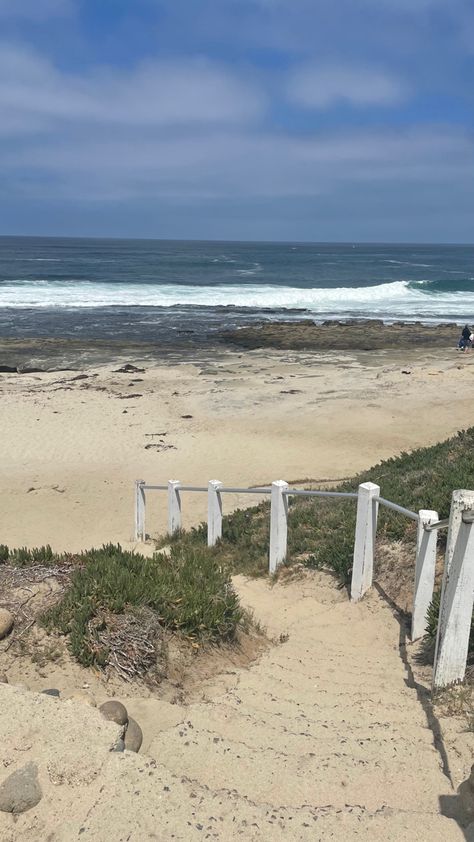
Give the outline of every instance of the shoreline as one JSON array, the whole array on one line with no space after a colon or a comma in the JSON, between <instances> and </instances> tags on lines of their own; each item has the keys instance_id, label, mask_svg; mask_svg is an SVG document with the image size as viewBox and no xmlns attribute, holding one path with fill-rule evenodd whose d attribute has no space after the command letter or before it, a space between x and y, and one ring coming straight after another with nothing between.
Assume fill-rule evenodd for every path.
<instances>
[{"instance_id":1,"label":"shoreline","mask_svg":"<svg viewBox=\"0 0 474 842\"><path fill-rule=\"evenodd\" d=\"M156 341L116 340L112 339L32 336L20 338L0 335L0 373L30 372L41 371L81 370L83 366L110 364L129 358L157 362L167 359L171 362L207 359L222 352L272 349L279 350L313 352L408 350L433 348L456 349L460 333L460 326L450 322L428 325L418 322L397 321L389 324L377 319L328 320L317 324L311 318L298 321L264 321L234 329L223 329L209 335L160 339L158 329Z\"/></svg>"}]
</instances>

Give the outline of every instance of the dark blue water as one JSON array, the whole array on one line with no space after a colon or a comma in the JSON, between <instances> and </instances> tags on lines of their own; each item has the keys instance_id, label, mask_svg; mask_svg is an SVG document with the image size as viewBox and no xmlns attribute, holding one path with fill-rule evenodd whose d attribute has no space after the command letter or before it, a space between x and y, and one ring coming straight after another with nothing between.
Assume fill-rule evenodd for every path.
<instances>
[{"instance_id":1,"label":"dark blue water","mask_svg":"<svg viewBox=\"0 0 474 842\"><path fill-rule=\"evenodd\" d=\"M76 336L150 338L158 330L165 335L197 335L263 318L286 319L309 317L319 320L331 318L381 318L385 320L474 321L474 246L231 243L0 237L0 333L4 335Z\"/></svg>"}]
</instances>

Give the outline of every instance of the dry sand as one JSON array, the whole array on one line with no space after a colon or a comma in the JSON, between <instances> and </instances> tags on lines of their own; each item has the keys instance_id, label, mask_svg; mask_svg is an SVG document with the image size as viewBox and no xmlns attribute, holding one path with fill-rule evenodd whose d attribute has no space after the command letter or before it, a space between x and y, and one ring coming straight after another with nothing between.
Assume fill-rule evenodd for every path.
<instances>
[{"instance_id":1,"label":"dry sand","mask_svg":"<svg viewBox=\"0 0 474 842\"><path fill-rule=\"evenodd\" d=\"M51 544L54 549L78 550L110 541L128 544L133 540L133 488L136 478L160 484L171 478L200 485L215 477L230 485L248 486L278 479L337 480L404 450L434 443L470 424L472 410L471 387L474 377L474 356L425 347L423 351L331 352L299 353L276 351L220 352L208 360L154 363L134 358L81 371L0 375L0 423L2 447L2 481L0 489L1 541L11 546ZM156 493L149 496L147 528L154 535L166 526L166 496ZM184 501L184 521L187 526L206 517L206 495L187 495ZM226 508L253 503L256 498L227 496ZM146 369L143 373L114 373L126 361Z\"/></svg>"},{"instance_id":2,"label":"dry sand","mask_svg":"<svg viewBox=\"0 0 474 842\"><path fill-rule=\"evenodd\" d=\"M312 842L358 840L405 842L455 842L474 839L474 827L463 829L451 817L457 806L454 788L467 771L465 764L434 731L426 686L415 681L403 646L399 648L400 625L388 606L374 590L364 602L352 605L325 574L308 574L301 579L271 588L267 582L236 580L241 597L283 642L268 649L250 669L231 669L219 679L203 683L199 697L187 704L170 704L159 699L125 699L129 711L144 728L144 743L141 755L111 752L119 728L101 720L99 712L79 703L26 693L0 684L0 705L5 715L0 717L2 760L0 782L30 761L36 763L43 797L39 804L16 818L0 812L1 842L110 842L143 842L147 840L244 840ZM474 739L470 733L463 741L472 752Z\"/></svg>"},{"instance_id":3,"label":"dry sand","mask_svg":"<svg viewBox=\"0 0 474 842\"><path fill-rule=\"evenodd\" d=\"M413 673L396 617L375 590L359 605L351 605L327 576L310 574L271 589L266 582L236 581L242 600L283 644L265 648L259 660L245 669L238 660L206 675L186 700L127 690L123 695L130 712L144 728L143 754L110 753L117 731L91 708L0 685L0 782L30 760L36 763L43 797L37 806L15 819L0 811L0 840L7 842L55 842L164 839L269 840L393 840L399 842L474 840L474 829L462 829L450 816L456 809L455 788L468 772L474 748L473 735L461 733L460 720L437 723L428 699L429 671ZM55 549L76 550L109 541L132 542L134 479L160 483L172 478L199 485L214 477L236 485L264 484L275 478L337 480L406 449L436 442L470 424L474 356L426 349L422 351L312 353L223 351L212 359L156 364L132 358L78 372L0 374L3 483L0 490L1 541L12 546L51 543ZM36 662L26 677L29 687L60 686L64 693L88 683L99 701L124 689L70 664L50 664L47 657ZM150 498L148 528L157 533L165 527L165 497ZM194 523L205 515L205 494L184 499L185 523ZM14 683L25 679L22 660L4 653L2 663ZM126 361L146 369L134 374L115 372ZM255 500L230 498L228 506Z\"/></svg>"}]
</instances>

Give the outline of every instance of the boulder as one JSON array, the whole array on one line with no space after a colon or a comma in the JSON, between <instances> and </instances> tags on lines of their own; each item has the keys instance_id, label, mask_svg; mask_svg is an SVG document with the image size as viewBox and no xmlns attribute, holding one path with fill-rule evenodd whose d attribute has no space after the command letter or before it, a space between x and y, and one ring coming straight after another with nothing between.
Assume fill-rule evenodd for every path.
<instances>
[{"instance_id":1,"label":"boulder","mask_svg":"<svg viewBox=\"0 0 474 842\"><path fill-rule=\"evenodd\" d=\"M465 781L461 783L458 789L459 803L462 821L467 824L474 821L474 765L473 765L469 776Z\"/></svg>"},{"instance_id":2,"label":"boulder","mask_svg":"<svg viewBox=\"0 0 474 842\"><path fill-rule=\"evenodd\" d=\"M7 777L0 786L0 810L4 812L15 814L23 813L38 804L42 797L42 793L40 787L38 779L38 769L35 763L29 762L21 768Z\"/></svg>"},{"instance_id":3,"label":"boulder","mask_svg":"<svg viewBox=\"0 0 474 842\"><path fill-rule=\"evenodd\" d=\"M122 726L127 725L128 719L128 714L124 705L120 702L114 699L112 699L100 705L99 709L104 717L105 719L113 721Z\"/></svg>"},{"instance_id":4,"label":"boulder","mask_svg":"<svg viewBox=\"0 0 474 842\"><path fill-rule=\"evenodd\" d=\"M143 738L143 734L141 729L137 722L131 717L129 717L127 729L125 733L124 741L126 750L138 753L142 744Z\"/></svg>"},{"instance_id":5,"label":"boulder","mask_svg":"<svg viewBox=\"0 0 474 842\"><path fill-rule=\"evenodd\" d=\"M13 627L14 623L14 619L12 614L6 609L0 607L0 640L7 636L11 631Z\"/></svg>"}]
</instances>

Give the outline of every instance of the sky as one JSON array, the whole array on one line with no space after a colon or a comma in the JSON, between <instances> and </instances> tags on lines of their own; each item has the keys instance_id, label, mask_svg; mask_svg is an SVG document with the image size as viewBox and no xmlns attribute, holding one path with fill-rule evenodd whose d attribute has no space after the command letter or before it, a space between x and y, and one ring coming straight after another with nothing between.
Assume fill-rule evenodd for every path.
<instances>
[{"instance_id":1,"label":"sky","mask_svg":"<svg viewBox=\"0 0 474 842\"><path fill-rule=\"evenodd\" d=\"M307 241L472 242L474 230L474 3L470 0L0 0L0 234Z\"/></svg>"}]
</instances>

